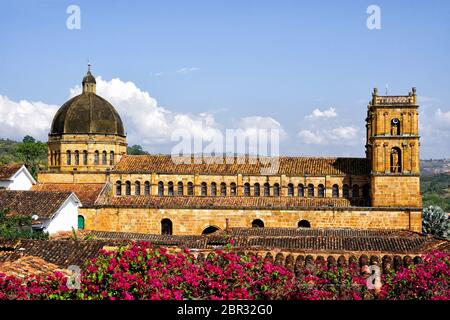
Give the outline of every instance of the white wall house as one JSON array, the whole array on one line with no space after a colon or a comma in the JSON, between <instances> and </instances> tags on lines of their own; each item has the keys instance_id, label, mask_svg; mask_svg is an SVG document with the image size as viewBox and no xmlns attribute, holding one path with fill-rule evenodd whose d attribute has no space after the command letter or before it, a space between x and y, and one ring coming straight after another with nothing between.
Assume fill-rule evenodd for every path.
<instances>
[{"instance_id":1,"label":"white wall house","mask_svg":"<svg viewBox=\"0 0 450 320\"><path fill-rule=\"evenodd\" d=\"M9 209L9 214L14 215L26 215L33 218L33 224L32 226L34 230L41 230L50 234L65 231L77 230L80 218L78 214L78 208L82 205L77 196L72 192L31 191L0 190L0 210L5 209Z\"/></svg>"},{"instance_id":2,"label":"white wall house","mask_svg":"<svg viewBox=\"0 0 450 320\"><path fill-rule=\"evenodd\" d=\"M4 165L0 167L0 189L15 190L30 190L32 186L36 184L35 180L27 169L24 165Z\"/></svg>"}]
</instances>

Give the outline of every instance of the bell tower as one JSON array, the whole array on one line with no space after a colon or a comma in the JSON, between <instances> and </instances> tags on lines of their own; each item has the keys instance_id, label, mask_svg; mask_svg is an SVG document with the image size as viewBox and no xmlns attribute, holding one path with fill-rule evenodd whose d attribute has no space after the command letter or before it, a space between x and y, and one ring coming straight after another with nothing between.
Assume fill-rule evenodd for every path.
<instances>
[{"instance_id":1,"label":"bell tower","mask_svg":"<svg viewBox=\"0 0 450 320\"><path fill-rule=\"evenodd\" d=\"M366 156L370 163L371 171L371 205L375 207L401 207L418 208L422 206L420 187L419 136L418 127L418 107L415 87L407 96L379 96L376 87L372 94L372 99L368 106L366 122L367 135Z\"/></svg>"}]
</instances>

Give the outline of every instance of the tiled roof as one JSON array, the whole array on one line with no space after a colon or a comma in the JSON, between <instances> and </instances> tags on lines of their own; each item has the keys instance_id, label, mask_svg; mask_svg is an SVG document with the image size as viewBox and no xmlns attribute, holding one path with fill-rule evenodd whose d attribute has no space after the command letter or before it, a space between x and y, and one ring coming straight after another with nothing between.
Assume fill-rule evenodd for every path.
<instances>
[{"instance_id":1,"label":"tiled roof","mask_svg":"<svg viewBox=\"0 0 450 320\"><path fill-rule=\"evenodd\" d=\"M43 184L37 184L33 186L31 190L36 191L59 192L74 192L81 202L83 206L90 206L94 204L104 185L105 184L87 184L65 183L47 183Z\"/></svg>"},{"instance_id":2,"label":"tiled roof","mask_svg":"<svg viewBox=\"0 0 450 320\"><path fill-rule=\"evenodd\" d=\"M4 273L8 275L12 275L16 276L23 277L29 274L51 274L55 272L65 272L67 271L54 264L48 262L38 257L32 256L24 256L26 257L21 257L16 260L8 261L0 264L0 273Z\"/></svg>"},{"instance_id":3,"label":"tiled roof","mask_svg":"<svg viewBox=\"0 0 450 320\"><path fill-rule=\"evenodd\" d=\"M117 196L109 197L105 195L100 197L96 202L96 206L131 207L158 208L207 208L211 209L228 208L246 208L273 209L277 208L282 209L292 209L300 207L349 207L353 204L348 199L340 198L336 199L332 198L312 198L286 197L235 197L231 196L225 197L217 196L215 197L207 196Z\"/></svg>"},{"instance_id":4,"label":"tiled roof","mask_svg":"<svg viewBox=\"0 0 450 320\"><path fill-rule=\"evenodd\" d=\"M256 164L250 163L248 158L243 157L245 163L238 163L237 158L233 158L234 160L232 164L220 164L214 163L217 158L205 157L200 164L195 164L193 158L189 159L189 164L178 164L172 160L171 155L127 155L122 157L121 161L113 168L112 172L126 172L131 173L152 172L174 174L227 174L260 175L263 167L270 167L270 165L266 166L258 160ZM273 174L298 175L344 175L348 174L357 175L366 175L370 173L369 164L365 158L336 158L294 157L279 157L279 170Z\"/></svg>"},{"instance_id":5,"label":"tiled roof","mask_svg":"<svg viewBox=\"0 0 450 320\"><path fill-rule=\"evenodd\" d=\"M0 209L4 209L6 208L10 209L10 214L25 215L31 216L33 215L37 215L41 218L51 218L72 193L68 192L48 192L26 191L14 191L0 190Z\"/></svg>"},{"instance_id":6,"label":"tiled roof","mask_svg":"<svg viewBox=\"0 0 450 320\"><path fill-rule=\"evenodd\" d=\"M22 166L22 164L7 164L5 165L0 165L0 180L7 180L11 178Z\"/></svg>"}]
</instances>

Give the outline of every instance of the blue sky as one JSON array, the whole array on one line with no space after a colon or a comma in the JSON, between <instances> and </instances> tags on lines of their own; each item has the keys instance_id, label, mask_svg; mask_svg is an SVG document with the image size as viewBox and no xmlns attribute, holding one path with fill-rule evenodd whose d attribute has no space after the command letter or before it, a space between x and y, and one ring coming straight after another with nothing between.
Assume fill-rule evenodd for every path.
<instances>
[{"instance_id":1,"label":"blue sky","mask_svg":"<svg viewBox=\"0 0 450 320\"><path fill-rule=\"evenodd\" d=\"M133 101L110 98L125 119L130 143L142 143L151 152L167 152L171 145L162 134L151 134L141 140L145 132L163 130L176 127L178 114L193 119L208 119L210 126L221 129L232 127L237 123L248 123L257 118L263 125L273 121L281 126L285 134L280 149L281 154L364 156L364 116L374 86L384 93L385 84L389 84L389 94L406 95L413 86L417 87L421 106L422 158L450 158L450 1L440 1L179 1L42 1L0 1L0 8L0 102L0 122L6 129L0 131L2 137L16 138L25 132L24 121L31 109L43 115L32 132L45 140L45 125L55 108L65 102L86 71L87 58L92 62L94 74L105 80L104 91L106 96L114 78L121 79L120 90L132 90ZM127 116L134 103L150 103L153 111L159 107L170 118L168 127L148 124L148 130L135 131L137 114ZM81 8L81 30L70 30L66 27L67 7L73 3ZM366 27L367 7L373 3L381 8L381 30L370 30ZM20 101L31 103L22 114L17 111L13 117L12 108L20 108ZM326 138L338 133L351 135L329 142ZM312 115L315 109L329 112L313 119ZM157 103L141 97L146 91ZM305 140L309 133L318 138ZM124 84L128 81L136 87L130 88Z\"/></svg>"}]
</instances>

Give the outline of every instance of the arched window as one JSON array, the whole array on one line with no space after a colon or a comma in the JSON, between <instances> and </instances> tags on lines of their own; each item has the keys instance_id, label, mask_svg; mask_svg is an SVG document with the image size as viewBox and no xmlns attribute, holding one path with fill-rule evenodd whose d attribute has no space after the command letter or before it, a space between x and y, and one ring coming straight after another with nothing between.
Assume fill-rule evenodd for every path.
<instances>
[{"instance_id":1,"label":"arched window","mask_svg":"<svg viewBox=\"0 0 450 320\"><path fill-rule=\"evenodd\" d=\"M396 136L400 135L400 120L397 118L395 118L391 120L391 135Z\"/></svg>"},{"instance_id":2,"label":"arched window","mask_svg":"<svg viewBox=\"0 0 450 320\"><path fill-rule=\"evenodd\" d=\"M273 196L278 197L280 196L280 187L278 183L275 183L273 187Z\"/></svg>"},{"instance_id":3,"label":"arched window","mask_svg":"<svg viewBox=\"0 0 450 320\"><path fill-rule=\"evenodd\" d=\"M99 164L99 152L97 149L94 153L94 164L97 165Z\"/></svg>"},{"instance_id":4,"label":"arched window","mask_svg":"<svg viewBox=\"0 0 450 320\"><path fill-rule=\"evenodd\" d=\"M207 196L207 184L206 182L202 182L201 185L201 196Z\"/></svg>"},{"instance_id":5,"label":"arched window","mask_svg":"<svg viewBox=\"0 0 450 320\"><path fill-rule=\"evenodd\" d=\"M83 230L85 227L85 220L83 216L79 215L78 216L78 228L79 230Z\"/></svg>"},{"instance_id":6,"label":"arched window","mask_svg":"<svg viewBox=\"0 0 450 320\"><path fill-rule=\"evenodd\" d=\"M314 185L312 184L308 184L308 196L309 198L313 198L314 196Z\"/></svg>"},{"instance_id":7,"label":"arched window","mask_svg":"<svg viewBox=\"0 0 450 320\"><path fill-rule=\"evenodd\" d=\"M264 228L264 223L263 221L259 219L256 219L252 221L252 228Z\"/></svg>"},{"instance_id":8,"label":"arched window","mask_svg":"<svg viewBox=\"0 0 450 320\"><path fill-rule=\"evenodd\" d=\"M110 155L109 163L110 165L114 165L114 151L110 151L109 157Z\"/></svg>"},{"instance_id":9,"label":"arched window","mask_svg":"<svg viewBox=\"0 0 450 320\"><path fill-rule=\"evenodd\" d=\"M248 197L249 195L250 197L250 185L249 183L245 183L244 186L244 196Z\"/></svg>"},{"instance_id":10,"label":"arched window","mask_svg":"<svg viewBox=\"0 0 450 320\"><path fill-rule=\"evenodd\" d=\"M318 197L319 197L323 198L325 195L325 189L323 184L319 184L318 187Z\"/></svg>"},{"instance_id":11,"label":"arched window","mask_svg":"<svg viewBox=\"0 0 450 320\"><path fill-rule=\"evenodd\" d=\"M150 183L149 181L145 181L144 184L144 195L146 196L150 195Z\"/></svg>"},{"instance_id":12,"label":"arched window","mask_svg":"<svg viewBox=\"0 0 450 320\"><path fill-rule=\"evenodd\" d=\"M338 198L339 196L339 186L336 184L335 183L332 187L332 197L334 198Z\"/></svg>"},{"instance_id":13,"label":"arched window","mask_svg":"<svg viewBox=\"0 0 450 320\"><path fill-rule=\"evenodd\" d=\"M311 226L310 222L306 220L302 220L298 222L298 227L301 228L310 228Z\"/></svg>"},{"instance_id":14,"label":"arched window","mask_svg":"<svg viewBox=\"0 0 450 320\"><path fill-rule=\"evenodd\" d=\"M71 165L71 152L72 151L68 150L66 152L66 163L67 165Z\"/></svg>"},{"instance_id":15,"label":"arched window","mask_svg":"<svg viewBox=\"0 0 450 320\"><path fill-rule=\"evenodd\" d=\"M221 196L226 196L227 192L226 187L226 185L223 181L220 186L221 188Z\"/></svg>"},{"instance_id":16,"label":"arched window","mask_svg":"<svg viewBox=\"0 0 450 320\"><path fill-rule=\"evenodd\" d=\"M79 159L80 161L79 156L79 151L77 150L76 149L74 158L75 162L75 165L79 165Z\"/></svg>"},{"instance_id":17,"label":"arched window","mask_svg":"<svg viewBox=\"0 0 450 320\"><path fill-rule=\"evenodd\" d=\"M359 193L359 187L356 183L354 186L353 184L352 191L352 197L354 198L358 198L360 196Z\"/></svg>"},{"instance_id":18,"label":"arched window","mask_svg":"<svg viewBox=\"0 0 450 320\"><path fill-rule=\"evenodd\" d=\"M120 196L122 192L121 187L122 189L121 182L119 179L117 182L116 180L116 195L119 196Z\"/></svg>"},{"instance_id":19,"label":"arched window","mask_svg":"<svg viewBox=\"0 0 450 320\"><path fill-rule=\"evenodd\" d=\"M102 165L106 165L107 163L107 153L108 152L104 151L102 153Z\"/></svg>"},{"instance_id":20,"label":"arched window","mask_svg":"<svg viewBox=\"0 0 450 320\"><path fill-rule=\"evenodd\" d=\"M299 184L298 187L298 197L304 197L305 195L304 190L304 186L303 184Z\"/></svg>"},{"instance_id":21,"label":"arched window","mask_svg":"<svg viewBox=\"0 0 450 320\"><path fill-rule=\"evenodd\" d=\"M188 196L193 196L194 194L194 187L192 182L188 182L187 188Z\"/></svg>"},{"instance_id":22,"label":"arched window","mask_svg":"<svg viewBox=\"0 0 450 320\"><path fill-rule=\"evenodd\" d=\"M402 172L401 161L401 150L397 147L393 147L395 148L392 148L390 156L390 165L391 173L400 173Z\"/></svg>"},{"instance_id":23,"label":"arched window","mask_svg":"<svg viewBox=\"0 0 450 320\"><path fill-rule=\"evenodd\" d=\"M230 195L232 196L236 196L237 192L236 191L236 183L232 182L230 185Z\"/></svg>"},{"instance_id":24,"label":"arched window","mask_svg":"<svg viewBox=\"0 0 450 320\"><path fill-rule=\"evenodd\" d=\"M131 195L131 183L130 181L126 181L125 186L125 194L127 195Z\"/></svg>"},{"instance_id":25,"label":"arched window","mask_svg":"<svg viewBox=\"0 0 450 320\"><path fill-rule=\"evenodd\" d=\"M83 165L87 165L88 163L88 153L85 149L83 152Z\"/></svg>"},{"instance_id":26,"label":"arched window","mask_svg":"<svg viewBox=\"0 0 450 320\"><path fill-rule=\"evenodd\" d=\"M174 186L173 182L170 181L168 184L168 195L170 196L174 196Z\"/></svg>"},{"instance_id":27,"label":"arched window","mask_svg":"<svg viewBox=\"0 0 450 320\"><path fill-rule=\"evenodd\" d=\"M202 233L202 235L212 234L213 233L219 230L220 229L214 226L210 226L206 228L205 228Z\"/></svg>"},{"instance_id":28,"label":"arched window","mask_svg":"<svg viewBox=\"0 0 450 320\"><path fill-rule=\"evenodd\" d=\"M138 196L141 194L141 186L140 181L135 181L135 195Z\"/></svg>"},{"instance_id":29,"label":"arched window","mask_svg":"<svg viewBox=\"0 0 450 320\"><path fill-rule=\"evenodd\" d=\"M344 184L343 187L343 196L344 198L348 198L350 197L349 190L349 186L346 184Z\"/></svg>"},{"instance_id":30,"label":"arched window","mask_svg":"<svg viewBox=\"0 0 450 320\"><path fill-rule=\"evenodd\" d=\"M173 231L172 229L173 229L172 221L169 219L166 218L161 220L161 234L164 235L172 235Z\"/></svg>"},{"instance_id":31,"label":"arched window","mask_svg":"<svg viewBox=\"0 0 450 320\"><path fill-rule=\"evenodd\" d=\"M289 183L288 186L288 196L292 197L294 194L294 185L291 183Z\"/></svg>"},{"instance_id":32,"label":"arched window","mask_svg":"<svg viewBox=\"0 0 450 320\"><path fill-rule=\"evenodd\" d=\"M370 186L369 184L365 184L363 187L362 194L363 192L363 198L365 199L369 199L370 195Z\"/></svg>"},{"instance_id":33,"label":"arched window","mask_svg":"<svg viewBox=\"0 0 450 320\"><path fill-rule=\"evenodd\" d=\"M211 190L210 195L213 196L217 196L217 184L214 182L212 182L211 185Z\"/></svg>"},{"instance_id":34,"label":"arched window","mask_svg":"<svg viewBox=\"0 0 450 320\"><path fill-rule=\"evenodd\" d=\"M183 196L184 190L183 191L184 187L183 184L180 180L180 182L178 182L177 187L177 195L179 196Z\"/></svg>"},{"instance_id":35,"label":"arched window","mask_svg":"<svg viewBox=\"0 0 450 320\"><path fill-rule=\"evenodd\" d=\"M159 183L158 181L158 196L164 196L164 184L161 180Z\"/></svg>"},{"instance_id":36,"label":"arched window","mask_svg":"<svg viewBox=\"0 0 450 320\"><path fill-rule=\"evenodd\" d=\"M264 186L264 196L270 196L270 187L269 183L265 183Z\"/></svg>"},{"instance_id":37,"label":"arched window","mask_svg":"<svg viewBox=\"0 0 450 320\"><path fill-rule=\"evenodd\" d=\"M260 185L259 183L255 183L254 186L254 196L260 196Z\"/></svg>"}]
</instances>

